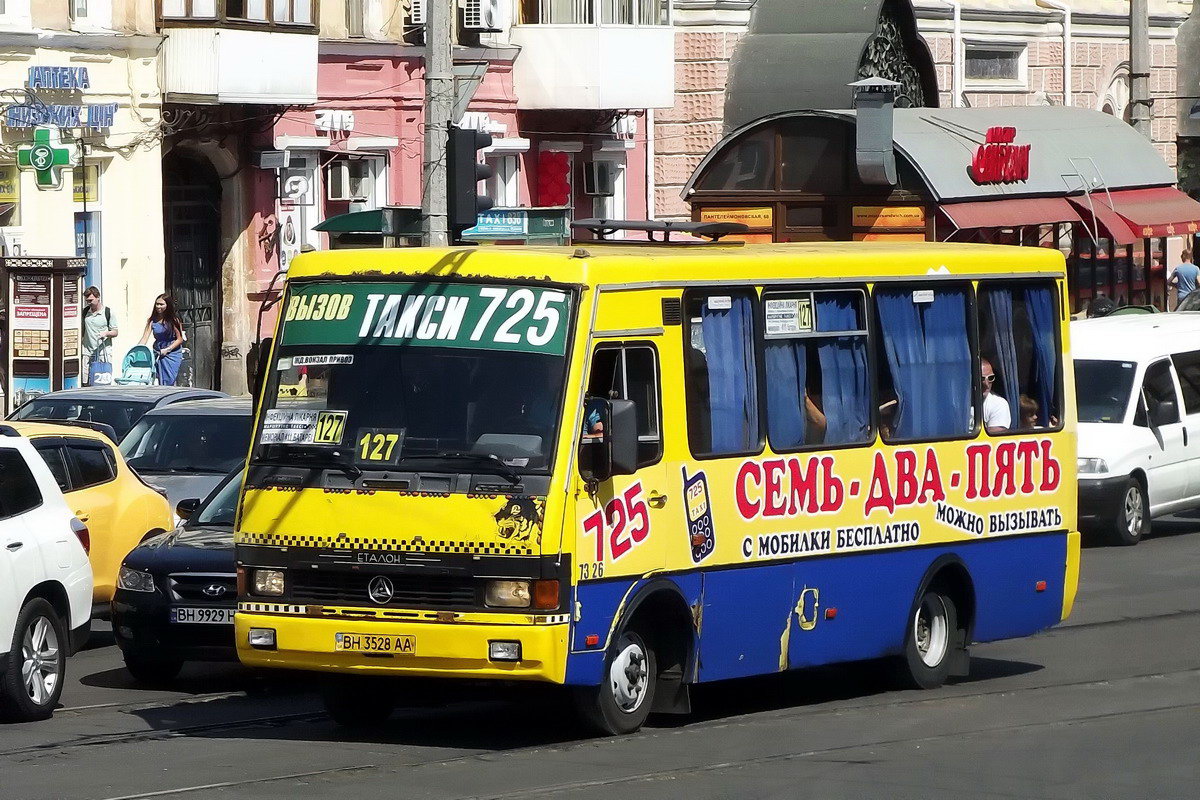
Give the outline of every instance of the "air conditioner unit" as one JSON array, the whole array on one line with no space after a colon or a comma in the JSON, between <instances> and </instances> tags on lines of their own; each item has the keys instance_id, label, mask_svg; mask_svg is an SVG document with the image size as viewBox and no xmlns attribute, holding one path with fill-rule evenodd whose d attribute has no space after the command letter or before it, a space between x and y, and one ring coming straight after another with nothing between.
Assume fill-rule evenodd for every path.
<instances>
[{"instance_id":1,"label":"air conditioner unit","mask_svg":"<svg viewBox=\"0 0 1200 800\"><path fill-rule=\"evenodd\" d=\"M471 30L495 32L500 32L500 0L462 0L463 16L463 27Z\"/></svg>"},{"instance_id":2,"label":"air conditioner unit","mask_svg":"<svg viewBox=\"0 0 1200 800\"><path fill-rule=\"evenodd\" d=\"M409 21L411 25L417 26L424 25L426 21L426 0L410 0L409 13Z\"/></svg>"},{"instance_id":3,"label":"air conditioner unit","mask_svg":"<svg viewBox=\"0 0 1200 800\"><path fill-rule=\"evenodd\" d=\"M583 190L585 195L594 196L614 196L614 183L615 171L613 162L606 160L596 160L583 163Z\"/></svg>"}]
</instances>

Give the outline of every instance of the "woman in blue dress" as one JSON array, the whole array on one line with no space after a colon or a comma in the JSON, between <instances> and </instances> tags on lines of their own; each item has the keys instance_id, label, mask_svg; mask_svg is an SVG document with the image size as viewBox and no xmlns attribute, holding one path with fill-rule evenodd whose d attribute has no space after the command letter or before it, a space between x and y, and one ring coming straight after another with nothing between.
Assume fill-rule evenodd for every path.
<instances>
[{"instance_id":1,"label":"woman in blue dress","mask_svg":"<svg viewBox=\"0 0 1200 800\"><path fill-rule=\"evenodd\" d=\"M161 385L174 386L182 361L183 330L172 300L165 293L156 297L153 314L148 319L140 344L147 344L153 336L152 348L156 355L156 364L155 368L157 383Z\"/></svg>"}]
</instances>

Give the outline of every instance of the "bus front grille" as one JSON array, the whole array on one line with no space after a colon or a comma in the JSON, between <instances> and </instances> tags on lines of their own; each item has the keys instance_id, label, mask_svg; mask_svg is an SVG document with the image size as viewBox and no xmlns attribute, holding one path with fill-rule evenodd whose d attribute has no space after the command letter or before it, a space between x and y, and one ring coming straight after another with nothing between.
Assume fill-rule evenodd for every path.
<instances>
[{"instance_id":1,"label":"bus front grille","mask_svg":"<svg viewBox=\"0 0 1200 800\"><path fill-rule=\"evenodd\" d=\"M371 581L376 575L333 570L299 570L291 573L290 595L294 601L331 605L341 604L366 607L395 607L440 608L474 607L482 605L481 586L471 578L386 575L392 589L390 601L381 602L371 596L369 589Z\"/></svg>"}]
</instances>

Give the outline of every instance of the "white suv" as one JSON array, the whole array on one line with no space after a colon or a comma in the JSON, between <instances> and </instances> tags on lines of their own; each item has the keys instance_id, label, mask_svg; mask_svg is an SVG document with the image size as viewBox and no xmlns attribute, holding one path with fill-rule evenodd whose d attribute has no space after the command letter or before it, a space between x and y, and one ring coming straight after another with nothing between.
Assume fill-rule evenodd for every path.
<instances>
[{"instance_id":1,"label":"white suv","mask_svg":"<svg viewBox=\"0 0 1200 800\"><path fill-rule=\"evenodd\" d=\"M0 720L25 721L49 718L63 689L66 656L78 650L89 634L93 578L86 549L89 543L87 528L71 514L51 472L29 442L9 426L0 424Z\"/></svg>"}]
</instances>

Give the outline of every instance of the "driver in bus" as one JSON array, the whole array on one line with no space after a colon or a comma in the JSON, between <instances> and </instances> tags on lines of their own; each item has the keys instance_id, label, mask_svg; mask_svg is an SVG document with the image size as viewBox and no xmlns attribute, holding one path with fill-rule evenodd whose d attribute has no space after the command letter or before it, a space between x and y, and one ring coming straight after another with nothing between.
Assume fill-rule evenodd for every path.
<instances>
[{"instance_id":1,"label":"driver in bus","mask_svg":"<svg viewBox=\"0 0 1200 800\"><path fill-rule=\"evenodd\" d=\"M988 433L992 434L1003 433L1011 427L1011 413L1008 402L992 390L996 376L991 363L985 358L980 361L981 371L983 402L983 424Z\"/></svg>"}]
</instances>

